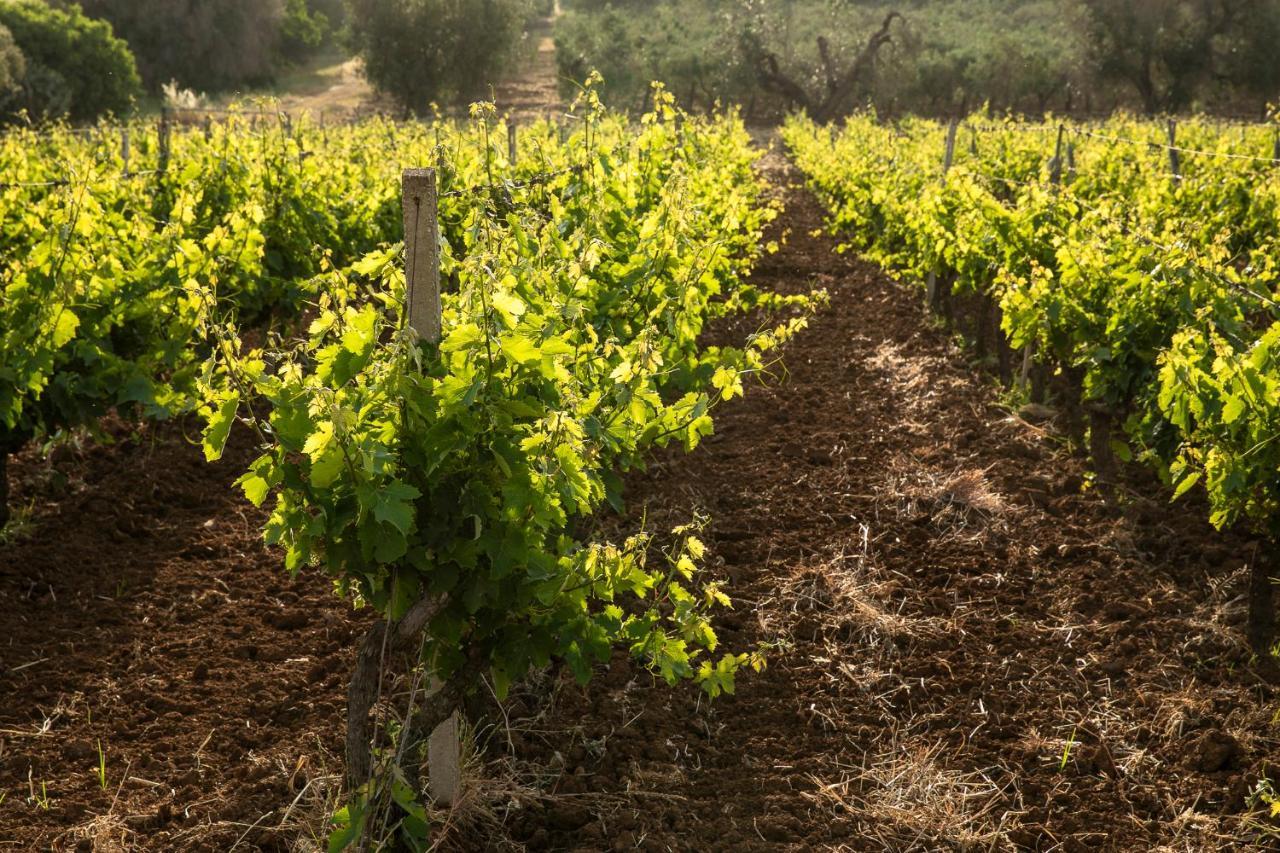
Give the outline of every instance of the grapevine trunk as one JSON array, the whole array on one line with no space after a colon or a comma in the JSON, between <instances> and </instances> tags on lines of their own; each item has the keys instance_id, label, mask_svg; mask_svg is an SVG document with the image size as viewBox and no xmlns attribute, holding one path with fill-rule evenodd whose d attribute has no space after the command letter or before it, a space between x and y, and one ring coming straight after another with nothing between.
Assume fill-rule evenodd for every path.
<instances>
[{"instance_id":1,"label":"grapevine trunk","mask_svg":"<svg viewBox=\"0 0 1280 853\"><path fill-rule=\"evenodd\" d=\"M370 628L360 646L348 691L348 718L346 744L347 779L350 790L355 790L369 779L372 769L372 759L369 714L378 699L380 677L386 657L404 652L441 607L443 600L436 597L424 596L388 628L386 621L380 621ZM417 722L429 732L449 716L462 692L461 687L450 682L432 696L424 706Z\"/></svg>"},{"instance_id":2,"label":"grapevine trunk","mask_svg":"<svg viewBox=\"0 0 1280 853\"><path fill-rule=\"evenodd\" d=\"M1110 495L1116 480L1116 471L1115 458L1112 448L1112 420L1110 412L1099 405L1095 404L1089 407L1089 449L1099 487L1104 495Z\"/></svg>"},{"instance_id":3,"label":"grapevine trunk","mask_svg":"<svg viewBox=\"0 0 1280 853\"><path fill-rule=\"evenodd\" d=\"M1275 619L1275 609L1271 577L1271 569L1274 563L1275 543L1273 540L1261 554L1257 554L1250 564L1250 571L1248 597L1248 622L1247 629L1248 639L1255 652L1262 654L1268 653L1274 637Z\"/></svg>"}]
</instances>

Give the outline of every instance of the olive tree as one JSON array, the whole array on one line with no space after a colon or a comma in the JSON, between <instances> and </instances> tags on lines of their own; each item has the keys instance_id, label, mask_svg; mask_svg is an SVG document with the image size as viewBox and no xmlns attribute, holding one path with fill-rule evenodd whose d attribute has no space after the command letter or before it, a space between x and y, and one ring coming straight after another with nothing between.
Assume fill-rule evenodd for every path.
<instances>
[{"instance_id":1,"label":"olive tree","mask_svg":"<svg viewBox=\"0 0 1280 853\"><path fill-rule=\"evenodd\" d=\"M68 118L74 121L90 120L105 113L123 113L130 109L140 89L140 82L134 57L124 41L116 37L108 23L89 18L75 5L57 9L35 0L6 0L0 3L0 27L7 29L21 57L20 65L10 60L0 60L10 74L16 70L17 86L6 96L0 93L0 110L9 119L24 112L31 119Z\"/></svg>"},{"instance_id":2,"label":"olive tree","mask_svg":"<svg viewBox=\"0 0 1280 853\"><path fill-rule=\"evenodd\" d=\"M408 113L422 113L434 102L452 102L485 96L488 86L496 84L518 56L529 6L527 0L349 0L348 26L353 50L363 59L366 76L376 89L394 100Z\"/></svg>"}]
</instances>

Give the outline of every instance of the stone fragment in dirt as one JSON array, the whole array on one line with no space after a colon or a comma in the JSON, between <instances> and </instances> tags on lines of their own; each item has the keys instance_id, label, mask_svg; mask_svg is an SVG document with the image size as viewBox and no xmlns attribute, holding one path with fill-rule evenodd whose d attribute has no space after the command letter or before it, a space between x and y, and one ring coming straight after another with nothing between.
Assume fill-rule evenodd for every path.
<instances>
[{"instance_id":1,"label":"stone fragment in dirt","mask_svg":"<svg viewBox=\"0 0 1280 853\"><path fill-rule=\"evenodd\" d=\"M1230 735L1219 730L1211 729L1203 734L1195 744L1190 753L1190 769L1205 773L1214 773L1226 769L1236 763L1242 753L1242 749L1238 741Z\"/></svg>"}]
</instances>

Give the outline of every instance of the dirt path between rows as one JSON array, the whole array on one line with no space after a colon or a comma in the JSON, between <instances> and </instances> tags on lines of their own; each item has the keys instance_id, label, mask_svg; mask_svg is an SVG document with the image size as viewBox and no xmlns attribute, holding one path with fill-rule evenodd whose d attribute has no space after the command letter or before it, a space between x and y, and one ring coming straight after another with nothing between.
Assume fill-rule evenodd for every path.
<instances>
[{"instance_id":1,"label":"dirt path between rows","mask_svg":"<svg viewBox=\"0 0 1280 853\"><path fill-rule=\"evenodd\" d=\"M557 790L597 805L567 799L526 824L535 848L673 850L1219 850L1241 843L1244 794L1276 755L1274 690L1254 675L1238 629L1248 547L1226 544L1205 525L1203 506L1167 506L1167 492L1145 481L1133 484L1123 515L1081 491L1083 468L1040 428L1011 416L950 340L921 314L919 296L862 262L834 255L832 239L814 235L822 216L794 170L775 154L766 165L788 204L775 236L789 233L786 245L756 272L763 285L794 292L815 282L831 291L832 307L787 349L785 381L749 391L747 401L720 412L715 438L689 456L671 454L631 484L631 511L623 529L645 516L656 531L708 512L712 557L739 604L721 637L730 649L781 641L767 674L742 680L737 695L706 707L692 691L670 691L620 666L586 693L567 686L539 729L573 733L519 738L539 745L534 760L567 773Z\"/></svg>"},{"instance_id":2,"label":"dirt path between rows","mask_svg":"<svg viewBox=\"0 0 1280 853\"><path fill-rule=\"evenodd\" d=\"M461 850L1215 850L1242 847L1244 795L1276 754L1274 689L1254 672L1238 629L1248 547L1208 532L1198 505L1168 507L1164 492L1141 480L1120 513L1081 490L1081 467L1043 429L1012 417L947 336L923 318L916 295L863 263L835 255L814 202L778 154L764 165L788 205L772 236L787 240L756 272L761 283L787 291L826 286L833 302L786 351L787 375L719 411L716 436L689 457L672 452L629 481L630 513L601 521L601 534L667 529L706 511L712 571L729 581L737 609L722 620L722 643L737 650L774 642L769 669L708 707L693 688L668 689L619 664L583 692L564 674L541 675L494 715L454 839ZM313 572L291 579L257 539L261 518L231 485L251 453L242 434L223 464L208 466L180 427L116 428L114 445L93 443L40 462L31 450L16 465L18 500L37 506L25 535L0 550L0 849L306 850L336 792L346 677L362 624Z\"/></svg>"}]
</instances>

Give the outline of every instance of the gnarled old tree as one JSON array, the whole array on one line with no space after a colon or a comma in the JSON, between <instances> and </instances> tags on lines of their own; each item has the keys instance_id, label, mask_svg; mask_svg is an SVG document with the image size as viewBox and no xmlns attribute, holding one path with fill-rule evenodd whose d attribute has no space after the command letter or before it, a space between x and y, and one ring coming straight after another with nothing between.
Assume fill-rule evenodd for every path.
<instances>
[{"instance_id":1,"label":"gnarled old tree","mask_svg":"<svg viewBox=\"0 0 1280 853\"><path fill-rule=\"evenodd\" d=\"M755 35L743 35L743 50L754 69L761 88L784 98L792 108L804 110L815 121L826 122L850 113L856 106L858 97L867 91L881 49L892 42L891 28L895 20L906 20L894 10L886 16L878 30L872 33L865 45L844 70L839 69L828 39L820 36L817 40L821 68L822 92L814 96L802 82L784 72L777 54L766 49Z\"/></svg>"}]
</instances>

